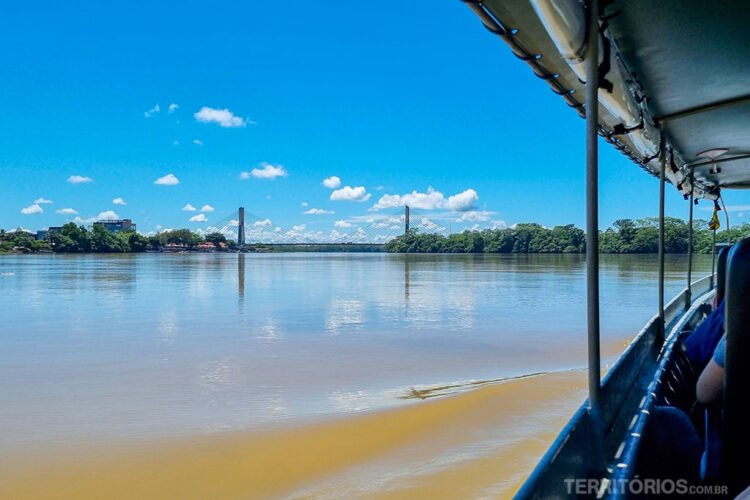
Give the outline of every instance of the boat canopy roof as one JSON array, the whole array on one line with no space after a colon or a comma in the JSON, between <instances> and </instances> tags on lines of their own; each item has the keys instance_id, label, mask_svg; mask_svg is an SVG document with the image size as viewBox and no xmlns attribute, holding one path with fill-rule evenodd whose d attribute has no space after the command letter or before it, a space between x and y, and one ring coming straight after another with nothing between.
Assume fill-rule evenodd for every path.
<instances>
[{"instance_id":1,"label":"boat canopy roof","mask_svg":"<svg viewBox=\"0 0 750 500\"><path fill-rule=\"evenodd\" d=\"M750 188L750 9L750 0L690 0L601 0L599 48L600 57L599 106L600 135L648 172L658 175L664 164L666 178L684 195L694 194L698 198L716 199L724 188ZM586 33L586 3L579 0L467 0L489 30L495 33L572 107L584 116L584 61Z\"/></svg>"}]
</instances>

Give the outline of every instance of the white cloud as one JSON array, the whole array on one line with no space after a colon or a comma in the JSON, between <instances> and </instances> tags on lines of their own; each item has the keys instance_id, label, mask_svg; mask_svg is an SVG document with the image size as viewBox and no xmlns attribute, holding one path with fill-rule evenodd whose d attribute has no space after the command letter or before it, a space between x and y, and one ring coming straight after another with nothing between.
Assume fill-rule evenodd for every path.
<instances>
[{"instance_id":1,"label":"white cloud","mask_svg":"<svg viewBox=\"0 0 750 500\"><path fill-rule=\"evenodd\" d=\"M500 220L494 220L490 223L490 227L493 229L503 229L509 227L506 221ZM514 224L512 227L516 226Z\"/></svg>"},{"instance_id":2,"label":"white cloud","mask_svg":"<svg viewBox=\"0 0 750 500\"><path fill-rule=\"evenodd\" d=\"M239 128L247 126L247 122L244 118L234 115L228 108L218 109L205 106L193 115L197 121L204 123L216 123L225 128Z\"/></svg>"},{"instance_id":3,"label":"white cloud","mask_svg":"<svg viewBox=\"0 0 750 500\"><path fill-rule=\"evenodd\" d=\"M241 171L239 176L240 180L248 180L251 176L250 172L245 171Z\"/></svg>"},{"instance_id":4,"label":"white cloud","mask_svg":"<svg viewBox=\"0 0 750 500\"><path fill-rule=\"evenodd\" d=\"M58 210L55 212L62 215L75 215L78 213L75 209L71 208L62 208Z\"/></svg>"},{"instance_id":5,"label":"white cloud","mask_svg":"<svg viewBox=\"0 0 750 500\"><path fill-rule=\"evenodd\" d=\"M189 219L190 222L207 222L208 220L205 214L201 213L194 216Z\"/></svg>"},{"instance_id":6,"label":"white cloud","mask_svg":"<svg viewBox=\"0 0 750 500\"><path fill-rule=\"evenodd\" d=\"M746 211L750 210L750 205L742 204L737 205L726 205L726 212L737 212ZM713 205L709 206L703 206L698 209L704 211L713 211Z\"/></svg>"},{"instance_id":7,"label":"white cloud","mask_svg":"<svg viewBox=\"0 0 750 500\"><path fill-rule=\"evenodd\" d=\"M174 113L178 108L179 110L179 105L175 103L171 103L168 107L168 113Z\"/></svg>"},{"instance_id":8,"label":"white cloud","mask_svg":"<svg viewBox=\"0 0 750 500\"><path fill-rule=\"evenodd\" d=\"M150 118L152 115L157 113L160 111L160 107L158 103L156 105L144 113L145 118Z\"/></svg>"},{"instance_id":9,"label":"white cloud","mask_svg":"<svg viewBox=\"0 0 750 500\"><path fill-rule=\"evenodd\" d=\"M293 231L297 232L304 231L306 227L305 223L300 225L294 225L292 228Z\"/></svg>"},{"instance_id":10,"label":"white cloud","mask_svg":"<svg viewBox=\"0 0 750 500\"><path fill-rule=\"evenodd\" d=\"M203 146L204 144L202 140L199 139L195 139L191 142L194 142L192 143L199 146Z\"/></svg>"},{"instance_id":11,"label":"white cloud","mask_svg":"<svg viewBox=\"0 0 750 500\"><path fill-rule=\"evenodd\" d=\"M375 210L398 207L408 205L413 208L431 210L441 208L445 201L444 195L440 192L435 190L430 186L425 193L414 191L412 193L401 195L394 195L386 194L381 197L373 208Z\"/></svg>"},{"instance_id":12,"label":"white cloud","mask_svg":"<svg viewBox=\"0 0 750 500\"><path fill-rule=\"evenodd\" d=\"M326 188L333 189L339 188L341 185L341 179L337 176L332 176L327 178L322 181L322 185L326 187Z\"/></svg>"},{"instance_id":13,"label":"white cloud","mask_svg":"<svg viewBox=\"0 0 750 500\"><path fill-rule=\"evenodd\" d=\"M192 204L188 203L180 210L184 211L193 212L197 210Z\"/></svg>"},{"instance_id":14,"label":"white cloud","mask_svg":"<svg viewBox=\"0 0 750 500\"><path fill-rule=\"evenodd\" d=\"M470 210L479 199L477 192L473 189L466 189L465 191L449 197L446 201L445 207L451 210L460 212Z\"/></svg>"},{"instance_id":15,"label":"white cloud","mask_svg":"<svg viewBox=\"0 0 750 500\"><path fill-rule=\"evenodd\" d=\"M339 220L334 223L334 226L338 228L347 228L352 227L352 224L344 220Z\"/></svg>"},{"instance_id":16,"label":"white cloud","mask_svg":"<svg viewBox=\"0 0 750 500\"><path fill-rule=\"evenodd\" d=\"M107 210L99 213L96 218L96 220L115 220L120 219L119 215L115 212L111 210Z\"/></svg>"},{"instance_id":17,"label":"white cloud","mask_svg":"<svg viewBox=\"0 0 750 500\"><path fill-rule=\"evenodd\" d=\"M425 192L412 191L412 193L401 195L393 195L387 194L383 195L373 207L373 210L379 210L389 208L393 208L407 205L412 208L428 210L432 210L442 208L446 208L453 211L465 211L471 209L478 199L478 195L474 189L468 189L455 195L446 198L442 192L438 191L431 187Z\"/></svg>"},{"instance_id":18,"label":"white cloud","mask_svg":"<svg viewBox=\"0 0 750 500\"><path fill-rule=\"evenodd\" d=\"M215 208L207 204L203 206L200 211L204 213L209 213L214 212Z\"/></svg>"},{"instance_id":19,"label":"white cloud","mask_svg":"<svg viewBox=\"0 0 750 500\"><path fill-rule=\"evenodd\" d=\"M364 202L370 199L371 194L367 193L365 187L361 186L355 187L346 186L331 192L330 199L334 201L351 201Z\"/></svg>"},{"instance_id":20,"label":"white cloud","mask_svg":"<svg viewBox=\"0 0 750 500\"><path fill-rule=\"evenodd\" d=\"M112 204L119 205L123 206L128 205L122 197L118 197L112 200Z\"/></svg>"},{"instance_id":21,"label":"white cloud","mask_svg":"<svg viewBox=\"0 0 750 500\"><path fill-rule=\"evenodd\" d=\"M302 207L307 207L309 206L308 202L304 201L301 204Z\"/></svg>"},{"instance_id":22,"label":"white cloud","mask_svg":"<svg viewBox=\"0 0 750 500\"><path fill-rule=\"evenodd\" d=\"M255 226L253 227L269 227L272 225L272 221L269 219L265 219L263 220L256 221L253 225Z\"/></svg>"},{"instance_id":23,"label":"white cloud","mask_svg":"<svg viewBox=\"0 0 750 500\"><path fill-rule=\"evenodd\" d=\"M66 180L70 183L75 184L86 183L93 182L93 178L87 176L73 175Z\"/></svg>"},{"instance_id":24,"label":"white cloud","mask_svg":"<svg viewBox=\"0 0 750 500\"><path fill-rule=\"evenodd\" d=\"M275 165L267 163L262 163L261 166L263 168L256 168L252 169L251 174L253 177L261 179L274 179L278 177L285 177L288 175L285 169L280 165ZM241 176L242 179L242 173Z\"/></svg>"},{"instance_id":25,"label":"white cloud","mask_svg":"<svg viewBox=\"0 0 750 500\"><path fill-rule=\"evenodd\" d=\"M154 184L160 185L171 186L178 185L180 181L174 174L170 173L166 175L159 178L154 181Z\"/></svg>"},{"instance_id":26,"label":"white cloud","mask_svg":"<svg viewBox=\"0 0 750 500\"><path fill-rule=\"evenodd\" d=\"M302 213L308 215L322 215L333 214L336 212L322 209L314 208L312 208Z\"/></svg>"},{"instance_id":27,"label":"white cloud","mask_svg":"<svg viewBox=\"0 0 750 500\"><path fill-rule=\"evenodd\" d=\"M42 197L40 197L34 201L34 204L52 204L53 202L52 200L46 199Z\"/></svg>"},{"instance_id":28,"label":"white cloud","mask_svg":"<svg viewBox=\"0 0 750 500\"><path fill-rule=\"evenodd\" d=\"M470 211L463 212L461 216L455 222L486 222L490 220L493 214L494 216L496 212L487 211L483 211L474 210Z\"/></svg>"},{"instance_id":29,"label":"white cloud","mask_svg":"<svg viewBox=\"0 0 750 500\"><path fill-rule=\"evenodd\" d=\"M25 215L39 214L44 212L40 205L36 203L24 208L22 208L20 212Z\"/></svg>"}]
</instances>

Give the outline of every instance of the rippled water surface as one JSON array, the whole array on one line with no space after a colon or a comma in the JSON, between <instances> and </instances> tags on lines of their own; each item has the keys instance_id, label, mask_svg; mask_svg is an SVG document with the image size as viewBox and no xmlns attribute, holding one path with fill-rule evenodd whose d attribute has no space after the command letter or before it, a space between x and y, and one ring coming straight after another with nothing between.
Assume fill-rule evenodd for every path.
<instances>
[{"instance_id":1,"label":"rippled water surface","mask_svg":"<svg viewBox=\"0 0 750 500\"><path fill-rule=\"evenodd\" d=\"M258 427L273 422L405 404L412 394L430 394L452 385L580 366L585 363L585 270L582 256L406 256L382 254L145 254L120 256L2 256L0 264L0 449L57 442L88 437L166 436ZM655 256L603 256L602 261L602 326L605 339L625 339L637 332L657 307ZM668 257L666 290L669 299L684 286L685 257ZM710 258L697 258L698 276L710 270Z\"/></svg>"}]
</instances>

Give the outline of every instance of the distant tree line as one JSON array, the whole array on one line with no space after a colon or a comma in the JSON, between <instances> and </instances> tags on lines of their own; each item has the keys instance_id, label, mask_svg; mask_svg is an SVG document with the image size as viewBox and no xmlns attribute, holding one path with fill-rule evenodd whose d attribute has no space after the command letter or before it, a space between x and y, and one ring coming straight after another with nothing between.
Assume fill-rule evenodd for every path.
<instances>
[{"instance_id":1,"label":"distant tree line","mask_svg":"<svg viewBox=\"0 0 750 500\"><path fill-rule=\"evenodd\" d=\"M585 232L572 224L548 228L532 223L524 223L509 228L466 231L446 236L419 232L415 229L390 241L385 247L385 251L402 253L585 253ZM148 249L158 250L175 245L190 250L206 242L229 250L236 249L236 243L218 232L202 235L188 229L167 230L147 237L134 232L111 233L101 226L95 225L90 229L69 222L43 240L37 240L33 234L20 229L9 232L0 230L0 253L15 252L112 253L142 252ZM600 232L600 253L656 253L658 249L658 218L616 220L612 227ZM688 246L688 224L680 219L668 217L665 221L665 252L670 253L686 253ZM291 246L265 245L258 244L250 247L256 251L375 251L376 247L364 244L340 245ZM711 253L712 237L707 221L699 220L694 222L694 253ZM750 224L746 223L717 233L717 242L738 240L750 235Z\"/></svg>"},{"instance_id":2,"label":"distant tree line","mask_svg":"<svg viewBox=\"0 0 750 500\"><path fill-rule=\"evenodd\" d=\"M419 232L414 229L386 243L386 251L398 253L584 253L586 249L584 230L571 225L546 228L536 223L523 223L509 228L462 232L445 236ZM637 220L625 219L617 220L612 227L600 232L599 251L603 253L658 253L658 218L646 218ZM665 253L686 253L688 249L688 223L679 218L665 218ZM708 228L708 222L703 220L694 221L694 253L711 253L712 233ZM717 242L727 241L727 237L735 241L750 235L750 223L730 228L729 232L722 230L717 232Z\"/></svg>"},{"instance_id":3,"label":"distant tree line","mask_svg":"<svg viewBox=\"0 0 750 500\"><path fill-rule=\"evenodd\" d=\"M187 229L168 230L149 237L144 236L134 231L110 232L103 226L93 225L90 229L74 223L68 223L61 227L59 231L50 232L45 240L37 240L33 234L20 229L9 232L0 229L0 253L14 252L98 253L120 253L143 252L150 248L156 250L171 244L182 245L188 250L208 241L216 246L225 243L229 249L235 246L233 241L228 241L222 233L209 233L204 236Z\"/></svg>"}]
</instances>

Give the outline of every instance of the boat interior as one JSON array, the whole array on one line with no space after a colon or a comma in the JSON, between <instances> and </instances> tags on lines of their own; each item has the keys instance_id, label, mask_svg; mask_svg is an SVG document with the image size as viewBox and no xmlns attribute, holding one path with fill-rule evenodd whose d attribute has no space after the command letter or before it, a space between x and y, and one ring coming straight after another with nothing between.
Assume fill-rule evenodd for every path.
<instances>
[{"instance_id":1,"label":"boat interior","mask_svg":"<svg viewBox=\"0 0 750 500\"><path fill-rule=\"evenodd\" d=\"M745 0L708 1L697 0L464 0L490 33L500 38L510 50L586 121L587 233L589 336L589 399L580 407L518 493L517 498L626 497L644 494L622 486L635 478L680 479L690 485L712 486L689 491L704 497L736 496L750 485L750 473L744 463L750 447L750 408L743 400L750 383L750 239L732 241L716 252L717 213L723 209L729 227L729 215L722 197L722 190L750 188L750 35L750 3ZM650 320L603 379L599 379L598 268L598 249L598 144L601 138L649 174L659 178L660 264L657 314ZM689 263L685 290L666 305L664 299L664 188L668 183L685 198L690 228L688 259L692 259L693 206L703 199L714 206L714 272L694 282ZM719 309L723 315L719 333L725 336L726 354L720 398L710 403L701 403L695 390L705 368L689 355L687 347ZM567 480L595 479L596 490L583 493L565 486Z\"/></svg>"}]
</instances>

